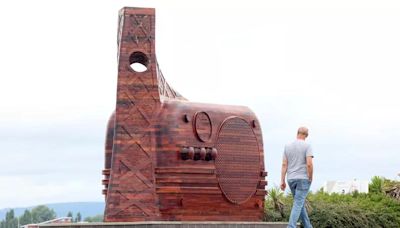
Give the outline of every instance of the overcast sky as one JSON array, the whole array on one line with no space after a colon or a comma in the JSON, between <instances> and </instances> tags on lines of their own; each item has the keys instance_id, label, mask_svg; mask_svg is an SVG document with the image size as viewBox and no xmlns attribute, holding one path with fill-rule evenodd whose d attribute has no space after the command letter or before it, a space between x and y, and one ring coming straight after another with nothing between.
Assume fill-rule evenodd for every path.
<instances>
[{"instance_id":1,"label":"overcast sky","mask_svg":"<svg viewBox=\"0 0 400 228\"><path fill-rule=\"evenodd\" d=\"M400 5L395 1L304 1L206 1L165 0L129 1L108 0L84 1L13 1L0 2L0 208L32 205L56 202L89 201L102 201L101 171L103 167L103 148L106 123L115 106L117 71L117 28L118 10L124 6L156 7L157 17L156 33L157 55L162 71L170 85L191 101L249 106L260 119L263 131L266 169L269 173L269 187L279 185L282 151L285 144L295 139L297 127L304 125L310 128L309 141L314 148L315 175L312 190L319 189L326 180L369 180L374 174L395 179L400 171L400 79Z\"/></svg>"}]
</instances>

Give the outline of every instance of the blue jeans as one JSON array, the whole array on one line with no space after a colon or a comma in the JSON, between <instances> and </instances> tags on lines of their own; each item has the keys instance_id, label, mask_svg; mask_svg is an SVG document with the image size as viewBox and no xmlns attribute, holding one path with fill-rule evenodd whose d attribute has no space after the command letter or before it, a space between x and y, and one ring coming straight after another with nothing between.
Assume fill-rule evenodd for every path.
<instances>
[{"instance_id":1,"label":"blue jeans","mask_svg":"<svg viewBox=\"0 0 400 228\"><path fill-rule=\"evenodd\" d=\"M307 179L291 179L287 181L294 198L293 205L290 216L288 228L296 228L296 224L299 218L299 216L304 227L305 228L312 228L307 212L304 205L305 201L306 198L310 188L311 182Z\"/></svg>"}]
</instances>

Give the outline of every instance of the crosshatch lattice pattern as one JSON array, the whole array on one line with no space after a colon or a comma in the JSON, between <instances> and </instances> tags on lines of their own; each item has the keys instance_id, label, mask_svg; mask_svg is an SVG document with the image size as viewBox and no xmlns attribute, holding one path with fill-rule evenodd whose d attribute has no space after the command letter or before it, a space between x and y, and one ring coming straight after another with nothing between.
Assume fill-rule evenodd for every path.
<instances>
[{"instance_id":1,"label":"crosshatch lattice pattern","mask_svg":"<svg viewBox=\"0 0 400 228\"><path fill-rule=\"evenodd\" d=\"M106 201L106 221L133 220L146 220L154 218L157 214L157 208L154 206L155 198L153 155L150 144L151 136L148 131L150 125L156 108L159 104L158 89L154 80L156 76L152 70L139 73L129 69L130 62L128 60L131 52L127 50L138 50L149 55L153 53L154 43L154 15L148 13L148 11L144 11L140 14L132 14L127 10L122 10L120 14L119 25L119 75L118 80L115 131L113 151L112 171ZM149 68L154 67L150 63L155 62L153 57L150 61Z\"/></svg>"}]
</instances>

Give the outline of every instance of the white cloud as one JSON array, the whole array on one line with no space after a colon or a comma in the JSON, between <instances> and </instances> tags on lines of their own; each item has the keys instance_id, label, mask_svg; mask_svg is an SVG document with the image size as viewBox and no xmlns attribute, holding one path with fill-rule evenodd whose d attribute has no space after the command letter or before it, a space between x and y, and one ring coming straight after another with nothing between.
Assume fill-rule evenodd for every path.
<instances>
[{"instance_id":1,"label":"white cloud","mask_svg":"<svg viewBox=\"0 0 400 228\"><path fill-rule=\"evenodd\" d=\"M210 1L154 0L150 1L60 1L10 1L0 3L0 63L0 144L2 149L0 164L0 208L61 201L101 200L100 172L103 165L103 141L107 120L115 105L117 13L122 6L148 6L157 8L157 52L159 63L167 80L174 88L192 101L248 105L257 114L262 124L269 184L278 183L283 145L293 139L298 125L308 125L311 131L310 140L315 149L316 181L313 187L318 189L325 180L348 179L368 179L375 174L393 178L399 171L400 159L396 156L400 134L400 90L398 90L400 70L398 63L400 59L399 4L394 1L336 1L332 2L312 1Z\"/></svg>"},{"instance_id":2,"label":"white cloud","mask_svg":"<svg viewBox=\"0 0 400 228\"><path fill-rule=\"evenodd\" d=\"M98 183L95 178L89 179L90 178L83 179L78 176L74 178L70 178L63 176L48 174L46 175L18 176L4 177L0 176L0 181L7 184L2 187L1 206L4 207L31 206L47 203L70 202L74 202L78 199L89 201L100 201L104 199L101 196L101 188L99 188Z\"/></svg>"}]
</instances>

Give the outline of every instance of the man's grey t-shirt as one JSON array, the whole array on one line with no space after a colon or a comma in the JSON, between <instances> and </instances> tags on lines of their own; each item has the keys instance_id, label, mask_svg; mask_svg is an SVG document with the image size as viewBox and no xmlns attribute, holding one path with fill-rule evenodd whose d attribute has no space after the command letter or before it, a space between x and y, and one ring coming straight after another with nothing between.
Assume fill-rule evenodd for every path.
<instances>
[{"instance_id":1,"label":"man's grey t-shirt","mask_svg":"<svg viewBox=\"0 0 400 228\"><path fill-rule=\"evenodd\" d=\"M308 179L306 164L306 158L307 156L311 156L313 157L312 147L303 140L301 140L297 139L297 140L291 143L286 145L284 151L283 158L286 158L288 163L287 175L287 179Z\"/></svg>"}]
</instances>

